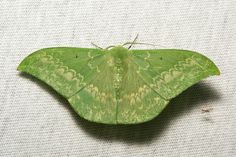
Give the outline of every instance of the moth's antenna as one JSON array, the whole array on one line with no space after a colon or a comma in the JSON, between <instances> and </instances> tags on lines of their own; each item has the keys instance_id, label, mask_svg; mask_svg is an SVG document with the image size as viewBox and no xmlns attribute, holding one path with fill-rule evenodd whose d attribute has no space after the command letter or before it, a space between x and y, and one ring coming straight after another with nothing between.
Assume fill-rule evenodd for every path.
<instances>
[{"instance_id":1,"label":"moth's antenna","mask_svg":"<svg viewBox=\"0 0 236 157\"><path fill-rule=\"evenodd\" d=\"M135 44L147 45L160 47L167 48L166 46L159 45L147 43L140 42L136 42L136 41L138 37L138 33L135 38L132 42L127 42L122 45L122 46L129 45L131 45L127 48L129 49Z\"/></svg>"},{"instance_id":2,"label":"moth's antenna","mask_svg":"<svg viewBox=\"0 0 236 157\"><path fill-rule=\"evenodd\" d=\"M147 43L139 42L134 42L136 43L131 42L127 42L123 44L123 46L126 45L133 44L131 45L138 44L145 45L156 46L160 47L167 48L167 47L160 45Z\"/></svg>"},{"instance_id":3,"label":"moth's antenna","mask_svg":"<svg viewBox=\"0 0 236 157\"><path fill-rule=\"evenodd\" d=\"M115 47L115 45L112 45L107 47L104 49L109 49L113 47Z\"/></svg>"},{"instance_id":4,"label":"moth's antenna","mask_svg":"<svg viewBox=\"0 0 236 157\"><path fill-rule=\"evenodd\" d=\"M90 43L97 48L102 49L103 49L103 48L97 45L92 42Z\"/></svg>"},{"instance_id":5,"label":"moth's antenna","mask_svg":"<svg viewBox=\"0 0 236 157\"><path fill-rule=\"evenodd\" d=\"M128 42L124 44L123 45L123 46L127 44L128 43L131 45L127 48L130 49L131 48L137 39L138 38L138 34L137 34L133 41L134 42Z\"/></svg>"}]
</instances>

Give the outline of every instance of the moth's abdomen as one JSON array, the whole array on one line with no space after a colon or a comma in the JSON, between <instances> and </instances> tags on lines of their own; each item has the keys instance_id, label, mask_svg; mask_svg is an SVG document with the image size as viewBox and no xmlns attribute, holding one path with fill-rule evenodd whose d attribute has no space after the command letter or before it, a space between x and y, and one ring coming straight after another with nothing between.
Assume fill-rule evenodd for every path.
<instances>
[{"instance_id":1,"label":"moth's abdomen","mask_svg":"<svg viewBox=\"0 0 236 157\"><path fill-rule=\"evenodd\" d=\"M121 83L123 79L124 68L122 63L121 58L120 60L119 58L115 60L114 69L114 88L117 90L119 90L120 86L121 88Z\"/></svg>"},{"instance_id":2,"label":"moth's abdomen","mask_svg":"<svg viewBox=\"0 0 236 157\"><path fill-rule=\"evenodd\" d=\"M117 94L118 96L119 94L119 90L121 87L122 81L128 66L127 67L128 62L127 61L129 57L128 51L129 50L125 48L120 46L116 46L118 47L115 47L109 51L110 54L107 60L108 66L110 66L113 70L113 77L114 85L113 85L115 90Z\"/></svg>"}]
</instances>

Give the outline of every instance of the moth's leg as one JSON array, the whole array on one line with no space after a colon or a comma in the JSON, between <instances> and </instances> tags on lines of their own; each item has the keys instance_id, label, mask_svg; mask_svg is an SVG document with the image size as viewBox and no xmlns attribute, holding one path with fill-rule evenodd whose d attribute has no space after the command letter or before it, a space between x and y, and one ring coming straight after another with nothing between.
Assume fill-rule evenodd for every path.
<instances>
[{"instance_id":1,"label":"moth's leg","mask_svg":"<svg viewBox=\"0 0 236 157\"><path fill-rule=\"evenodd\" d=\"M131 42L127 42L122 45L123 46L132 44L131 45L131 46L137 44L144 45L148 45L156 47L168 48L165 46L154 44L152 44L140 42L134 42L136 43ZM130 46L129 45L129 47L130 47Z\"/></svg>"},{"instance_id":2,"label":"moth's leg","mask_svg":"<svg viewBox=\"0 0 236 157\"><path fill-rule=\"evenodd\" d=\"M138 33L132 42L127 42L122 45L123 46L127 45L127 44L131 45L127 48L130 49L133 45L134 44L135 44L138 37Z\"/></svg>"},{"instance_id":3,"label":"moth's leg","mask_svg":"<svg viewBox=\"0 0 236 157\"><path fill-rule=\"evenodd\" d=\"M103 51L103 48L99 46L92 42L91 43L92 45L99 49L102 49Z\"/></svg>"}]
</instances>

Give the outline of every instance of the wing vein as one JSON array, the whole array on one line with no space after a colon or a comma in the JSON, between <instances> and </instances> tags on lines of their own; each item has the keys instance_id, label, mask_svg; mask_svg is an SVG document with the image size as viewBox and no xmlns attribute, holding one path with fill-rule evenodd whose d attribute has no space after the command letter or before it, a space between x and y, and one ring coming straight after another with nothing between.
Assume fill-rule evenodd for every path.
<instances>
[{"instance_id":1,"label":"wing vein","mask_svg":"<svg viewBox=\"0 0 236 157\"><path fill-rule=\"evenodd\" d=\"M157 95L161 97L163 99L167 101L169 101L169 99L166 99L162 96L154 89L140 76L141 75L137 73L137 71L134 72L142 79L142 80L145 84L146 85L156 93L157 93ZM138 66L140 66L138 64L133 61L133 59L131 59L132 63Z\"/></svg>"},{"instance_id":2,"label":"wing vein","mask_svg":"<svg viewBox=\"0 0 236 157\"><path fill-rule=\"evenodd\" d=\"M88 83L85 83L87 84L73 94L66 99L69 99L80 92L81 91L86 87L93 81L94 81L94 78L95 80L98 76L97 74L95 78L94 76ZM100 66L104 64L104 62L102 62L97 66ZM104 54L100 54L102 55L99 55L99 57L104 56ZM91 70L90 74L92 71L96 71L96 69L92 69L94 70Z\"/></svg>"}]
</instances>

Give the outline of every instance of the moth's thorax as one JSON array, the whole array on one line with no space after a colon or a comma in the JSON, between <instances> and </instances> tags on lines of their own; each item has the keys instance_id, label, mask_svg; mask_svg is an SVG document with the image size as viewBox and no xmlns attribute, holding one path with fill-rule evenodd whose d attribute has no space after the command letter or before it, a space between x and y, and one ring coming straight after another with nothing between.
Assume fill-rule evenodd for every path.
<instances>
[{"instance_id":1,"label":"moth's thorax","mask_svg":"<svg viewBox=\"0 0 236 157\"><path fill-rule=\"evenodd\" d=\"M117 46L113 48L110 50L111 55L115 58L113 59L118 59L118 58L122 60L123 60L127 59L128 55L128 51L130 51L128 49L121 46Z\"/></svg>"},{"instance_id":2,"label":"moth's thorax","mask_svg":"<svg viewBox=\"0 0 236 157\"><path fill-rule=\"evenodd\" d=\"M128 62L129 58L129 50L121 46L117 46L115 47L110 50L109 51L110 55L107 56L109 56L108 59L108 64L109 66L113 66L115 68L121 69L125 70L127 67Z\"/></svg>"}]
</instances>

